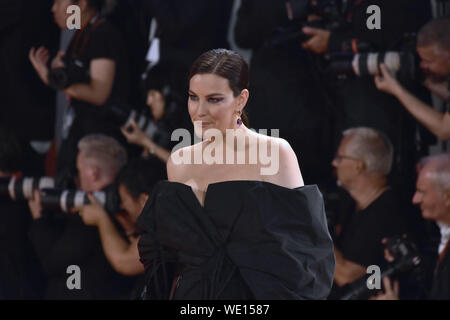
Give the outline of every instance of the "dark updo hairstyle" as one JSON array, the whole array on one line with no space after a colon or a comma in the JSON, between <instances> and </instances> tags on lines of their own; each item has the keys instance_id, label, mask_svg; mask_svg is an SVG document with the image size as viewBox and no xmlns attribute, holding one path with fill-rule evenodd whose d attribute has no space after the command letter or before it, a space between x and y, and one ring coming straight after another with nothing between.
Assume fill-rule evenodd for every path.
<instances>
[{"instance_id":1,"label":"dark updo hairstyle","mask_svg":"<svg viewBox=\"0 0 450 320\"><path fill-rule=\"evenodd\" d=\"M202 54L193 64L189 73L189 80L194 76L198 74L213 74L221 77L227 79L235 97L237 97L243 89L248 89L249 83L249 67L245 60L238 54L230 50L224 49L213 49ZM244 125L248 127L248 118L244 110L241 116Z\"/></svg>"}]
</instances>

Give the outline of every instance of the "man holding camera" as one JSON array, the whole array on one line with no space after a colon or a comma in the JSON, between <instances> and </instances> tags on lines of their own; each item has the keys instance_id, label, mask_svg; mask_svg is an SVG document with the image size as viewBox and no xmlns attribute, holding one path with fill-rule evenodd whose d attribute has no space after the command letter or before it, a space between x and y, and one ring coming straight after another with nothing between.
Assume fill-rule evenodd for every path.
<instances>
[{"instance_id":1,"label":"man holding camera","mask_svg":"<svg viewBox=\"0 0 450 320\"><path fill-rule=\"evenodd\" d=\"M58 154L57 177L71 174L74 169L78 141L86 134L101 133L113 136L123 142L123 138L117 125L107 117L107 104L116 101L125 101L128 97L128 66L120 32L108 21L101 14L104 4L104 0L54 0L52 11L55 22L61 30L68 29L67 22L72 17L67 12L68 6L77 5L80 9L80 29L75 34L66 51L59 51L49 65L50 53L45 47L31 48L29 54L29 60L44 84L56 90L62 91L70 101L70 106L66 112L63 127L63 140ZM68 167L72 170L66 173Z\"/></svg>"},{"instance_id":2,"label":"man holding camera","mask_svg":"<svg viewBox=\"0 0 450 320\"><path fill-rule=\"evenodd\" d=\"M450 17L433 20L426 25L419 31L417 42L417 51L421 59L420 67L427 76L424 85L433 93L447 103L450 103L450 31ZM378 89L391 94L397 98L410 114L426 127L441 140L450 140L450 114L448 110L443 114L439 112L432 107L421 101L401 85L388 71L384 65L380 65L381 75L375 76L375 83Z\"/></svg>"},{"instance_id":3,"label":"man holding camera","mask_svg":"<svg viewBox=\"0 0 450 320\"><path fill-rule=\"evenodd\" d=\"M97 226L105 255L112 266L118 273L129 276L133 276L143 274L144 270L144 266L140 260L138 248L139 237L137 227L137 221L148 199L155 184L160 180L164 178L165 169L160 161L154 158L147 159L137 158L130 161L120 172L117 179L118 189L121 201L122 213L117 213L116 216L126 231L127 239L125 239L117 228L112 222L107 213L98 203L94 198L90 196L91 204L83 206L80 210L80 215L87 226ZM141 297L144 284L143 277L140 277L142 281L138 281L131 298L136 298Z\"/></svg>"},{"instance_id":4,"label":"man holding camera","mask_svg":"<svg viewBox=\"0 0 450 320\"><path fill-rule=\"evenodd\" d=\"M317 8L308 15L307 20L311 22L319 21L325 27L319 27L307 25L301 29L310 38L302 43L303 48L316 54L316 58L328 67L322 74L324 91L333 105L333 118L337 137L339 132L351 127L365 126L377 129L387 135L394 145L395 154L391 176L393 185L403 185L410 180L414 169L414 160L417 148L415 138L415 122L410 120L404 111L396 107L398 103L393 97L378 90L374 84L371 76L357 76L355 72L338 70L331 71L331 66L345 58L354 58L356 54L373 52L402 51L406 48L409 41L408 34L415 32L429 19L429 0L412 1L406 0L376 0L370 1L356 0L346 1L314 1ZM369 28L371 19L379 19L379 26ZM334 12L338 12L330 18L321 13ZM375 6L380 9L377 14L369 9ZM408 198L413 190L406 190L404 197ZM369 61L363 61L366 66ZM336 146L339 141L333 141Z\"/></svg>"},{"instance_id":5,"label":"man holding camera","mask_svg":"<svg viewBox=\"0 0 450 320\"><path fill-rule=\"evenodd\" d=\"M335 286L331 298L337 298L342 295L341 288L355 281L366 274L366 268L371 265L381 266L383 260L383 248L381 238L402 234L405 230L404 225L403 208L396 193L390 187L387 182L387 176L391 168L393 153L392 144L385 135L371 128L360 127L346 130L335 157L332 163L336 170L339 185L346 190L354 201L354 209L343 224L342 230L337 236L335 243L336 268L335 273Z\"/></svg>"},{"instance_id":6,"label":"man holding camera","mask_svg":"<svg viewBox=\"0 0 450 320\"><path fill-rule=\"evenodd\" d=\"M412 200L414 204L420 206L423 218L435 221L439 225L441 236L441 240L438 251L439 256L435 270L432 288L428 296L429 299L436 300L450 300L450 251L449 247L450 239L450 154L441 154L424 158L419 164L420 170L416 186L416 192ZM397 282L391 283L389 278L383 278L384 289L384 293L378 295L375 299L384 300L395 300L399 299L399 286ZM389 252L386 252L386 257L388 261L394 260Z\"/></svg>"},{"instance_id":7,"label":"man holding camera","mask_svg":"<svg viewBox=\"0 0 450 320\"><path fill-rule=\"evenodd\" d=\"M30 236L38 256L48 277L48 284L45 298L50 299L111 299L124 298L129 294L130 286L126 281L114 272L105 257L96 228L85 226L79 215L63 214L44 215L39 191L35 191L33 200L29 200L29 205L34 221L30 230ZM117 174L127 160L126 152L122 146L112 138L102 135L89 135L80 140L77 158L78 178L78 188L86 192L94 192L102 190L113 183ZM73 289L68 288L68 267L74 265L80 268L80 279L81 287Z\"/></svg>"}]
</instances>

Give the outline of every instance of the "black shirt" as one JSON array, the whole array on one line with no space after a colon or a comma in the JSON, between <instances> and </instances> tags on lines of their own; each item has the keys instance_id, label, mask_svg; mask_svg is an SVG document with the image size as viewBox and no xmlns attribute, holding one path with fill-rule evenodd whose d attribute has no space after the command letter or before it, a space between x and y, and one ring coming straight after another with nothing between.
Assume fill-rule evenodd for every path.
<instances>
[{"instance_id":1,"label":"black shirt","mask_svg":"<svg viewBox=\"0 0 450 320\"><path fill-rule=\"evenodd\" d=\"M127 81L128 77L127 53L123 44L123 40L120 32L104 18L94 18L86 28L77 32L69 46L66 54L69 60L74 59L80 59L87 68L94 59L109 59L114 61L116 66L113 88L108 100L119 98L127 98L129 85ZM77 106L81 104L88 104L88 103L74 99L72 105Z\"/></svg>"},{"instance_id":2,"label":"black shirt","mask_svg":"<svg viewBox=\"0 0 450 320\"><path fill-rule=\"evenodd\" d=\"M381 241L384 238L402 234L407 232L406 221L403 217L404 212L402 207L399 203L398 198L393 190L387 190L364 210L354 212L337 240L336 245L342 253L345 259L349 260L363 266L376 265L381 266L385 264L384 253L384 247Z\"/></svg>"},{"instance_id":3,"label":"black shirt","mask_svg":"<svg viewBox=\"0 0 450 320\"><path fill-rule=\"evenodd\" d=\"M30 237L38 255L48 279L47 291L45 295L45 299L128 299L134 284L134 278L121 276L112 269L103 252L97 228L84 225L79 215L62 215L60 216L49 216L33 221L30 230ZM71 275L66 269L72 265L79 266L81 273L81 289L68 290L67 280Z\"/></svg>"},{"instance_id":4,"label":"black shirt","mask_svg":"<svg viewBox=\"0 0 450 320\"><path fill-rule=\"evenodd\" d=\"M92 60L104 58L113 60L116 64L113 88L107 101L104 106L99 106L83 101L75 99L71 99L71 105L75 112L75 117L69 131L67 138L63 140L59 153L57 175L57 180L64 180L66 176L74 175L75 169L76 156L78 151L77 145L79 140L85 136L91 134L105 134L113 137L126 146L126 141L120 131L120 125L108 111L108 105L114 101L126 101L128 94L128 72L125 48L122 44L121 39L121 35L117 29L104 19L100 18L101 19L93 21L83 30L78 31L68 48L66 55L66 66L75 58L83 62L83 66L89 67ZM126 106L126 103L119 103L120 106Z\"/></svg>"},{"instance_id":5,"label":"black shirt","mask_svg":"<svg viewBox=\"0 0 450 320\"><path fill-rule=\"evenodd\" d=\"M45 282L45 278L41 267L27 235L28 230L31 220L31 216L27 207L26 203L14 202L6 197L0 196L0 300L5 299L36 299L41 297L43 293Z\"/></svg>"}]
</instances>

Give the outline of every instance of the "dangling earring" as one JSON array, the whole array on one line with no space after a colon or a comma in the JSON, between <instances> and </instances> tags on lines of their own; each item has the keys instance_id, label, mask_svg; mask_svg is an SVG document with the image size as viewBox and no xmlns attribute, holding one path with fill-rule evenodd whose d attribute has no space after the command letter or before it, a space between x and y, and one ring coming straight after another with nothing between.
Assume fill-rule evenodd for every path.
<instances>
[{"instance_id":1,"label":"dangling earring","mask_svg":"<svg viewBox=\"0 0 450 320\"><path fill-rule=\"evenodd\" d=\"M238 110L237 113L238 115L237 124L239 128L241 126L243 122L241 118L241 114L242 114L241 110Z\"/></svg>"}]
</instances>

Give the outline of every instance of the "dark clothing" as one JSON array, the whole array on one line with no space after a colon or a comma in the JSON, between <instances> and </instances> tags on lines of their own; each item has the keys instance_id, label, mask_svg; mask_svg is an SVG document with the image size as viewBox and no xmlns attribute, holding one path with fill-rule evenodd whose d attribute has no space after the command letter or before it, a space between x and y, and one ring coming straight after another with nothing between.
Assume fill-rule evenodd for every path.
<instances>
[{"instance_id":1,"label":"dark clothing","mask_svg":"<svg viewBox=\"0 0 450 320\"><path fill-rule=\"evenodd\" d=\"M384 253L384 247L381 241L384 238L402 234L408 231L406 227L407 220L404 214L404 210L400 205L398 196L392 190L388 190L381 195L364 210L354 212L348 222L343 228L342 234L338 237L336 245L346 259L363 266L377 265L381 266L385 264Z\"/></svg>"},{"instance_id":2,"label":"dark clothing","mask_svg":"<svg viewBox=\"0 0 450 320\"><path fill-rule=\"evenodd\" d=\"M187 78L190 67L196 58L206 51L217 48L228 48L227 37L228 24L232 5L232 1L228 0L220 1L198 0L193 1L173 0L150 0L145 3L148 20L147 32L152 18L156 19L158 26L155 36L161 40L159 65L163 68L166 79L166 84L170 86L172 91L183 97L187 97ZM152 77L152 69L147 76Z\"/></svg>"},{"instance_id":3,"label":"dark clothing","mask_svg":"<svg viewBox=\"0 0 450 320\"><path fill-rule=\"evenodd\" d=\"M37 299L41 298L44 292L45 280L45 276L30 242L27 236L29 226L31 222L31 216L26 204L19 203L0 196L0 300L11 299Z\"/></svg>"},{"instance_id":4,"label":"dark clothing","mask_svg":"<svg viewBox=\"0 0 450 320\"><path fill-rule=\"evenodd\" d=\"M260 0L243 0L240 7L234 32L236 44L243 48L252 49L252 53L250 73L250 96L245 110L248 115L250 127L257 129L267 129L276 128L280 129L280 136L288 141L297 155L306 183L318 183L327 182L327 177L331 177L329 164L332 160L331 133L331 122L330 113L323 98L312 64L309 53L303 50L299 41L278 46L265 46L266 42L278 34L280 28L288 28L289 24L284 1Z\"/></svg>"},{"instance_id":5,"label":"dark clothing","mask_svg":"<svg viewBox=\"0 0 450 320\"><path fill-rule=\"evenodd\" d=\"M316 186L307 186L295 189L290 189L266 182L252 181L229 181L209 184L203 208L190 187L180 183L163 181L157 184L138 221L142 234L138 245L141 258L145 266L148 289L154 290L149 298L166 300L169 296L170 283L161 284L161 279L151 275L163 273L166 262L176 264L181 271L173 299L325 299L330 291L334 270L334 258L332 242L327 229L322 197ZM157 281L163 290L155 292Z\"/></svg>"},{"instance_id":6,"label":"dark clothing","mask_svg":"<svg viewBox=\"0 0 450 320\"><path fill-rule=\"evenodd\" d=\"M127 99L129 85L127 82L128 77L127 54L123 45L123 41L121 33L110 23L104 18L99 18L93 21L83 30L79 30L75 35L67 50L68 60L77 59L81 60L85 66L89 67L92 60L99 59L108 59L114 61L116 66L113 88L107 102L117 99ZM89 103L74 99L70 103L76 107L84 105L96 108Z\"/></svg>"},{"instance_id":7,"label":"dark clothing","mask_svg":"<svg viewBox=\"0 0 450 320\"><path fill-rule=\"evenodd\" d=\"M83 101L72 99L71 106L75 112L75 116L69 132L67 138L63 140L58 156L57 174L58 178L65 175L64 170L75 172L75 165L78 149L77 145L80 139L89 134L100 133L114 137L125 145L125 139L120 131L120 123L115 122L108 112L108 105L113 102L121 101L120 106L125 106L128 95L128 75L127 62L125 48L122 43L121 35L109 22L102 18L98 18L102 20L93 21L83 30L79 30L73 39L67 50L66 57L67 55L66 65L70 64L70 61L75 58L81 60L88 69L93 59L109 59L115 62L116 68L113 87L110 95L105 105L99 106Z\"/></svg>"},{"instance_id":8,"label":"dark clothing","mask_svg":"<svg viewBox=\"0 0 450 320\"><path fill-rule=\"evenodd\" d=\"M430 295L427 297L431 300L450 300L450 250L447 246L447 249L441 261L438 265L435 271L434 279L433 280L433 284Z\"/></svg>"},{"instance_id":9,"label":"dark clothing","mask_svg":"<svg viewBox=\"0 0 450 320\"><path fill-rule=\"evenodd\" d=\"M54 135L55 93L44 85L33 68L28 57L30 48L44 46L51 52L56 52L59 36L59 30L53 22L51 11L52 1L48 0L37 1L33 0L1 0L0 5L0 68L1 72L0 83L0 127L8 128L25 144L32 140L50 140Z\"/></svg>"},{"instance_id":10,"label":"dark clothing","mask_svg":"<svg viewBox=\"0 0 450 320\"><path fill-rule=\"evenodd\" d=\"M103 252L97 228L84 225L79 215L65 215L61 216L45 217L34 221L30 230L30 237L48 278L48 284L45 299L128 299L133 285L133 279L119 275L112 269ZM67 272L67 268L72 265L80 266L81 274L81 289L68 290L67 281L71 274Z\"/></svg>"},{"instance_id":11,"label":"dark clothing","mask_svg":"<svg viewBox=\"0 0 450 320\"><path fill-rule=\"evenodd\" d=\"M360 77L350 76L345 79L339 79L335 76L325 75L324 79L327 86L327 92L334 105L333 111L334 127L336 129L334 145L337 149L341 136L341 132L347 128L363 126L374 128L386 134L393 144L395 154L392 173L392 185L403 191L401 195L405 201L410 199L414 190L404 186L415 186L414 176L416 160L423 155L418 154L419 147L425 149L430 142L430 136L423 134L421 127L394 96L380 91L376 87L372 76ZM407 50L415 54L415 42L411 44L403 35L416 32L431 18L430 2L426 0L415 1L403 0L394 1L388 0L365 1L359 0L350 0L347 8L342 15L346 24L338 30L332 30L330 35L328 53L335 54L343 51L344 43L352 40L367 43L371 46L370 52L403 51ZM371 5L376 5L380 7L381 13L381 29L369 30L366 25L368 17L367 8ZM430 99L429 95L420 84L418 79L406 79L408 83L403 83L410 91L424 100ZM419 129L421 146L416 145L416 133Z\"/></svg>"}]
</instances>

